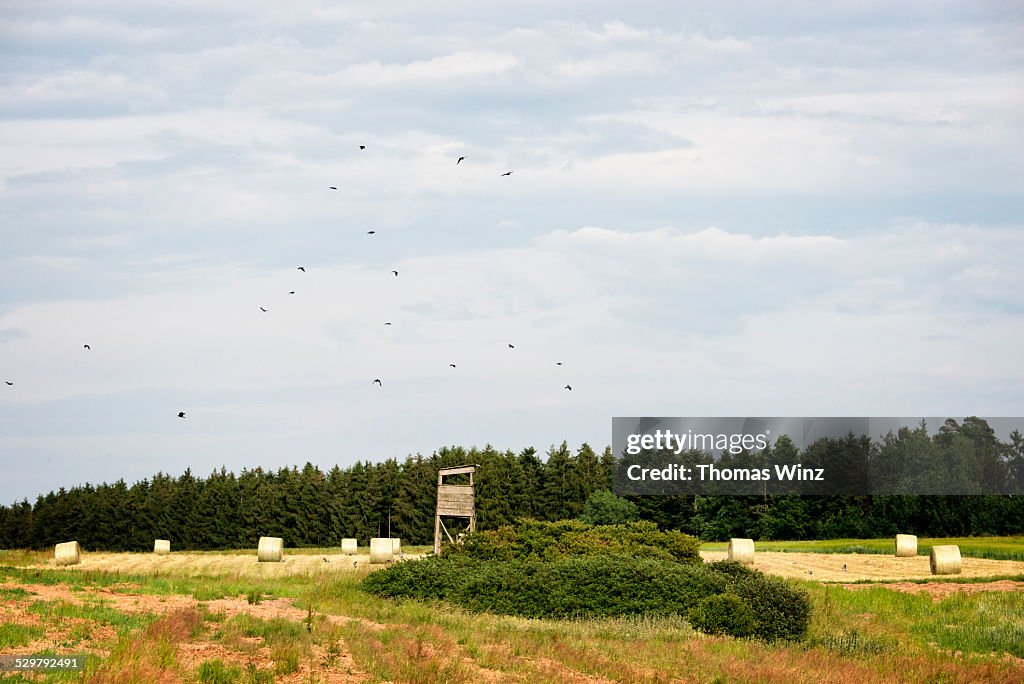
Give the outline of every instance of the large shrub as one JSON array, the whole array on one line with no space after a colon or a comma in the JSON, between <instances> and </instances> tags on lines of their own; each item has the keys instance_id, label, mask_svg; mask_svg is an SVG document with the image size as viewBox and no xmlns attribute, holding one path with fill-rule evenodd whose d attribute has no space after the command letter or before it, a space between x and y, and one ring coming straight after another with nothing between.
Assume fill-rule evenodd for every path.
<instances>
[{"instance_id":1,"label":"large shrub","mask_svg":"<svg viewBox=\"0 0 1024 684\"><path fill-rule=\"evenodd\" d=\"M698 565L679 564L671 561L607 555L546 561L523 559L508 561L478 561L455 557L430 558L420 561L401 563L371 574L364 580L363 588L378 596L444 599L478 612L485 611L529 617L563 618L568 617L606 617L639 614L685 614L702 599L726 590L727 579Z\"/></svg>"},{"instance_id":2,"label":"large shrub","mask_svg":"<svg viewBox=\"0 0 1024 684\"><path fill-rule=\"evenodd\" d=\"M471 610L538 618L614 617L619 615L685 615L697 629L740 637L752 636L767 641L801 639L806 633L811 613L808 595L784 581L732 562L677 562L676 557L685 557L689 544L685 536L658 532L645 524L601 527L611 533L601 534L580 522L567 521L560 523L531 523L473 535L460 552L400 563L370 574L363 582L364 589L378 596L445 600ZM625 548L649 554L649 558L614 551ZM653 537L660 546L648 546Z\"/></svg>"},{"instance_id":3,"label":"large shrub","mask_svg":"<svg viewBox=\"0 0 1024 684\"><path fill-rule=\"evenodd\" d=\"M581 521L569 520L550 522L523 520L516 524L503 526L495 530L477 532L468 536L462 545L450 547L450 552L479 560L501 560L532 559L553 561L566 558L608 555L629 555L639 558L652 558L684 563L701 563L698 538L676 531L660 531L653 522L641 521L619 525L591 525Z\"/></svg>"},{"instance_id":4,"label":"large shrub","mask_svg":"<svg viewBox=\"0 0 1024 684\"><path fill-rule=\"evenodd\" d=\"M725 560L707 564L709 570L728 579L729 592L741 598L752 610L755 621L754 635L766 641L785 640L798 640L804 637L809 625L811 605L807 593L793 586L783 579L768 576L757 570L735 562Z\"/></svg>"},{"instance_id":5,"label":"large shrub","mask_svg":"<svg viewBox=\"0 0 1024 684\"><path fill-rule=\"evenodd\" d=\"M480 564L469 559L457 556L431 556L415 561L407 561L391 565L385 569L370 574L362 581L362 588L380 597L403 598L412 597L424 599L447 600L475 573L481 570Z\"/></svg>"},{"instance_id":6,"label":"large shrub","mask_svg":"<svg viewBox=\"0 0 1024 684\"><path fill-rule=\"evenodd\" d=\"M765 641L786 640L800 640L805 636L809 625L811 606L809 596L803 591L791 585L782 579L758 573L755 576L733 582L729 589L742 599L752 609L756 623L754 634Z\"/></svg>"}]
</instances>

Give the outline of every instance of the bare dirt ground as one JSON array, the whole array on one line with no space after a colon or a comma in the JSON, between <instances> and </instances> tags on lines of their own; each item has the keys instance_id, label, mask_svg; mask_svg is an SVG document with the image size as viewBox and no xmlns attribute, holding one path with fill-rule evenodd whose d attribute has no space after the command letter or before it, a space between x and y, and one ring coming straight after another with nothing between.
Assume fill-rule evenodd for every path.
<instances>
[{"instance_id":1,"label":"bare dirt ground","mask_svg":"<svg viewBox=\"0 0 1024 684\"><path fill-rule=\"evenodd\" d=\"M160 616L180 609L196 609L202 602L210 613L222 613L226 619L244 613L260 619L283 618L297 623L307 618L307 611L295 607L290 599L281 598L250 604L244 596L200 602L191 597L182 595L158 596L123 592L127 585L115 592L112 587L94 589L74 590L68 585L18 584L0 584L0 589L20 589L30 592L28 596L0 601L0 622L27 625L44 625L40 617L27 611L30 605L38 601L62 601L77 605L102 605L124 613L152 613ZM23 647L4 649L11 655L27 655L52 649L78 653L90 653L106 657L118 637L113 628L77 618L64 618L57 624L47 624L45 636ZM256 636L240 648L230 648L201 637L195 641L178 644L178 663L188 670L196 670L203 661L216 658L244 669L252 665L261 670L273 669L274 663L269 650ZM329 653L321 646L313 646L311 658L299 662L299 669L290 675L278 677L275 681L288 683L307 681L314 671L322 684L344 684L367 681L368 675L357 668L343 640L339 641ZM387 627L364 619L337 615L324 616L332 623L343 623L353 619L381 630ZM77 626L82 636L74 646L67 646L69 636ZM210 637L211 626L203 636Z\"/></svg>"},{"instance_id":2,"label":"bare dirt ground","mask_svg":"<svg viewBox=\"0 0 1024 684\"><path fill-rule=\"evenodd\" d=\"M932 577L927 555L906 558L877 554L836 554L769 552L756 551L753 567L766 573L790 578L832 582L842 582L923 579ZM959 575L943 576L952 578L961 577L970 578L1024 574L1024 562L982 559L963 557L962 562L962 571ZM725 560L726 552L702 551L701 555L707 561Z\"/></svg>"},{"instance_id":3,"label":"bare dirt ground","mask_svg":"<svg viewBox=\"0 0 1024 684\"><path fill-rule=\"evenodd\" d=\"M142 574L182 573L192 576L226 576L256 578L264 577L269 578L291 575L311 575L363 569L371 566L369 554L351 556L340 554L288 554L286 549L283 562L257 562L256 554L176 553L160 556L150 553L103 553L82 552L81 563L60 569L94 571L117 572L124 574ZM38 567L57 568L53 559ZM403 559L415 559L423 556L406 554Z\"/></svg>"},{"instance_id":4,"label":"bare dirt ground","mask_svg":"<svg viewBox=\"0 0 1024 684\"><path fill-rule=\"evenodd\" d=\"M308 617L307 611L297 607L288 598L264 599L258 604L249 604L246 598L240 597L201 601L182 595L160 596L132 593L130 584L99 588L75 589L65 583L56 585L0 583L0 589L20 589L29 592L28 596L0 601L0 622L33 625L44 624L38 616L27 611L35 601L62 601L77 605L94 605L98 603L121 612L166 615L182 610L195 609L202 603L210 613L223 615L225 620L244 613L263 620L279 618L300 623ZM272 652L259 637L248 637L229 644L216 642L211 636L219 622L208 625L200 637L177 645L176 661L182 670L196 672L203 662L213 659L242 668L243 672L253 667L261 671L273 671L275 663ZM26 655L50 649L78 653L90 653L106 658L117 641L117 635L113 628L77 618L64 618L59 626L47 625L46 636L25 646L6 650L12 655ZM274 681L291 684L315 680L323 684L352 684L368 681L371 677L357 666L344 640L340 639L329 648L313 645L310 654L299 662L298 670L288 675L277 675ZM542 671L563 681L590 684L608 684L611 680L578 672L555 660L543 658L536 661ZM523 681L523 677L482 667L451 643L461 661L473 674L474 680L482 682ZM375 632L401 626L374 622L363 618L341 615L323 615L330 623L339 624L354 620ZM89 628L83 632L89 635L70 648L66 646L68 633L81 623ZM423 643L424 657L429 657L434 647Z\"/></svg>"}]
</instances>

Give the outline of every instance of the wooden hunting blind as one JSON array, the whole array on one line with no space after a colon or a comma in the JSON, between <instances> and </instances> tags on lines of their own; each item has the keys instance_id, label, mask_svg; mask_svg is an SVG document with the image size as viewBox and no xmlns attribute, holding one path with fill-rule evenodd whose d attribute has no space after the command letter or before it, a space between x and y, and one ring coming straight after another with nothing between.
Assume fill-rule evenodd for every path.
<instances>
[{"instance_id":1,"label":"wooden hunting blind","mask_svg":"<svg viewBox=\"0 0 1024 684\"><path fill-rule=\"evenodd\" d=\"M438 473L438 489L435 519L434 554L440 555L441 534L442 529L451 543L456 543L442 520L442 517L468 519L468 532L475 532L476 525L474 486L473 477L478 465L468 465L457 467L440 469ZM445 478L467 474L469 478L469 484L445 484Z\"/></svg>"}]
</instances>

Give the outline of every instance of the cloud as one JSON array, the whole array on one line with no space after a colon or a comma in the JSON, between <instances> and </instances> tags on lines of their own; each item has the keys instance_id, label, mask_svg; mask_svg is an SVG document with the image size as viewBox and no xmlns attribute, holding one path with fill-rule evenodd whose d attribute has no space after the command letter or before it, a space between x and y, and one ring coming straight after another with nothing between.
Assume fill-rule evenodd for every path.
<instances>
[{"instance_id":1,"label":"cloud","mask_svg":"<svg viewBox=\"0 0 1024 684\"><path fill-rule=\"evenodd\" d=\"M449 348L481 361L516 339L528 350L557 344L586 350L595 333L639 358L657 334L688 335L696 340L741 339L748 328L764 325L786 328L794 351L781 364L805 361L801 331L829 324L841 328L863 316L868 331L875 320L885 334L915 316L909 340L957 330L953 322L982 317L987 326L1012 325L1013 307L1023 304L1010 287L1022 252L1014 230L996 231L960 226L913 226L893 233L847 238L822 235L756 237L715 228L689 233L673 228L634 232L592 227L556 232L534 240L528 247L400 259L393 263L402 275L351 266L320 267L307 273L197 270L187 258L149 264L149 269L167 272L159 292L98 301L60 302L22 306L0 316L0 328L31 331L7 342L6 358L36 380L20 396L45 401L103 387L107 391L160 387L200 390L286 387L296 383L337 382L385 364L395 376L428 377L444 371L425 360ZM496 381L509 378L510 368L493 367L481 375ZM95 347L86 367L78 351L85 338ZM848 330L851 337L873 345L877 339Z\"/></svg>"},{"instance_id":2,"label":"cloud","mask_svg":"<svg viewBox=\"0 0 1024 684\"><path fill-rule=\"evenodd\" d=\"M108 49L113 42L131 45L141 45L164 41L178 35L175 30L156 26L133 24L127 22L77 15L65 15L54 20L11 17L0 18L0 33L9 41L28 42L51 41L55 43L65 43L84 39L106 44Z\"/></svg>"},{"instance_id":3,"label":"cloud","mask_svg":"<svg viewBox=\"0 0 1024 684\"><path fill-rule=\"evenodd\" d=\"M349 66L340 73L339 85L355 85L372 87L400 85L414 83L444 81L469 77L492 77L515 68L518 62L514 56L506 54L481 52L463 52L422 60L418 60L405 64L382 64L376 61Z\"/></svg>"},{"instance_id":4,"label":"cloud","mask_svg":"<svg viewBox=\"0 0 1024 684\"><path fill-rule=\"evenodd\" d=\"M19 339L23 339L29 336L29 334L27 330L16 328L8 328L4 329L0 329L0 344L10 341Z\"/></svg>"}]
</instances>

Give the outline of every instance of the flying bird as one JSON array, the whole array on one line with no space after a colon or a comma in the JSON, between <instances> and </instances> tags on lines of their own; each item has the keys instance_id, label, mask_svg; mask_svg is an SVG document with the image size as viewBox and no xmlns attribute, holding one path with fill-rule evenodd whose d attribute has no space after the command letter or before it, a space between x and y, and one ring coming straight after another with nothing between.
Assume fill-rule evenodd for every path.
<instances>
[{"instance_id":1,"label":"flying bird","mask_svg":"<svg viewBox=\"0 0 1024 684\"><path fill-rule=\"evenodd\" d=\"M386 326L390 326L393 324L390 322L385 322L384 325Z\"/></svg>"},{"instance_id":2,"label":"flying bird","mask_svg":"<svg viewBox=\"0 0 1024 684\"><path fill-rule=\"evenodd\" d=\"M572 390L572 388L571 386L567 384L564 388L570 391Z\"/></svg>"},{"instance_id":3,"label":"flying bird","mask_svg":"<svg viewBox=\"0 0 1024 684\"><path fill-rule=\"evenodd\" d=\"M177 417L181 418L185 418L185 412L179 412L177 415Z\"/></svg>"},{"instance_id":4,"label":"flying bird","mask_svg":"<svg viewBox=\"0 0 1024 684\"><path fill-rule=\"evenodd\" d=\"M451 366L449 367L456 368L456 364L453 363L448 365Z\"/></svg>"},{"instance_id":5,"label":"flying bird","mask_svg":"<svg viewBox=\"0 0 1024 684\"><path fill-rule=\"evenodd\" d=\"M359 145L359 149L362 150L366 149L365 148L365 145Z\"/></svg>"},{"instance_id":6,"label":"flying bird","mask_svg":"<svg viewBox=\"0 0 1024 684\"><path fill-rule=\"evenodd\" d=\"M295 291L289 291L290 296L295 294Z\"/></svg>"},{"instance_id":7,"label":"flying bird","mask_svg":"<svg viewBox=\"0 0 1024 684\"><path fill-rule=\"evenodd\" d=\"M303 272L305 272L305 268L302 266L298 267L297 266L297 270L299 270Z\"/></svg>"},{"instance_id":8,"label":"flying bird","mask_svg":"<svg viewBox=\"0 0 1024 684\"><path fill-rule=\"evenodd\" d=\"M372 230L370 230L366 233L369 235L371 235L375 234L376 231Z\"/></svg>"},{"instance_id":9,"label":"flying bird","mask_svg":"<svg viewBox=\"0 0 1024 684\"><path fill-rule=\"evenodd\" d=\"M89 344L85 344L84 343L83 348L87 350L91 350L91 346Z\"/></svg>"},{"instance_id":10,"label":"flying bird","mask_svg":"<svg viewBox=\"0 0 1024 684\"><path fill-rule=\"evenodd\" d=\"M399 274L397 270L392 270L392 272L397 278L398 274Z\"/></svg>"},{"instance_id":11,"label":"flying bird","mask_svg":"<svg viewBox=\"0 0 1024 684\"><path fill-rule=\"evenodd\" d=\"M268 310L261 306L262 307L259 307L262 312L267 312Z\"/></svg>"},{"instance_id":12,"label":"flying bird","mask_svg":"<svg viewBox=\"0 0 1024 684\"><path fill-rule=\"evenodd\" d=\"M329 189L336 190L338 190L337 186L329 186Z\"/></svg>"},{"instance_id":13,"label":"flying bird","mask_svg":"<svg viewBox=\"0 0 1024 684\"><path fill-rule=\"evenodd\" d=\"M460 156L457 161L457 165L467 157L464 156Z\"/></svg>"},{"instance_id":14,"label":"flying bird","mask_svg":"<svg viewBox=\"0 0 1024 684\"><path fill-rule=\"evenodd\" d=\"M510 170L500 175L503 176L509 176L514 172Z\"/></svg>"},{"instance_id":15,"label":"flying bird","mask_svg":"<svg viewBox=\"0 0 1024 684\"><path fill-rule=\"evenodd\" d=\"M563 365L563 362L556 362L556 365L560 366Z\"/></svg>"},{"instance_id":16,"label":"flying bird","mask_svg":"<svg viewBox=\"0 0 1024 684\"><path fill-rule=\"evenodd\" d=\"M515 348L513 344L509 343L508 346L508 348L513 349Z\"/></svg>"},{"instance_id":17,"label":"flying bird","mask_svg":"<svg viewBox=\"0 0 1024 684\"><path fill-rule=\"evenodd\" d=\"M373 383L375 383L381 386L382 388L382 384L380 379L378 378L373 381Z\"/></svg>"},{"instance_id":18,"label":"flying bird","mask_svg":"<svg viewBox=\"0 0 1024 684\"><path fill-rule=\"evenodd\" d=\"M9 386L13 386L14 383L10 381L5 381L5 384Z\"/></svg>"}]
</instances>

